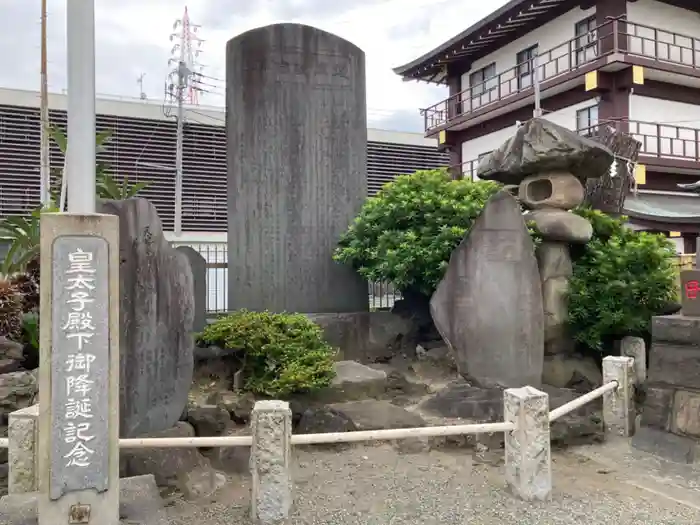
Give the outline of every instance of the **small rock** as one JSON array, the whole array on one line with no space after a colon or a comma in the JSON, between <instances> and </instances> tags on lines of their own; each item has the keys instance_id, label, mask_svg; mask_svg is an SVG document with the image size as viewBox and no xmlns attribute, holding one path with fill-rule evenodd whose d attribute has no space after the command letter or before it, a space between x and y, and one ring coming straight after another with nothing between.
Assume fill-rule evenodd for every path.
<instances>
[{"instance_id":1,"label":"small rock","mask_svg":"<svg viewBox=\"0 0 700 525\"><path fill-rule=\"evenodd\" d=\"M0 335L0 360L1 358L20 361L24 358L24 348L22 344L10 340L6 337Z\"/></svg>"},{"instance_id":2,"label":"small rock","mask_svg":"<svg viewBox=\"0 0 700 525\"><path fill-rule=\"evenodd\" d=\"M198 469L211 468L209 460L203 456L194 448L151 448L147 449L129 449L119 452L128 476L136 476L152 474L159 486L168 487L177 486L178 475L184 472L192 472ZM193 426L183 422L179 422L170 429L145 435L140 437L162 438L169 437L177 438L182 437L195 437Z\"/></svg>"},{"instance_id":3,"label":"small rock","mask_svg":"<svg viewBox=\"0 0 700 525\"><path fill-rule=\"evenodd\" d=\"M179 474L177 484L179 489L187 500L194 500L208 497L218 490L226 484L226 476L217 472L210 468L199 468L189 472L183 472Z\"/></svg>"},{"instance_id":4,"label":"small rock","mask_svg":"<svg viewBox=\"0 0 700 525\"><path fill-rule=\"evenodd\" d=\"M250 417L256 400L252 394L243 394L230 391L212 393L207 400L207 403L222 407L227 410L233 420L239 424L246 424L250 421Z\"/></svg>"},{"instance_id":5,"label":"small rock","mask_svg":"<svg viewBox=\"0 0 700 525\"><path fill-rule=\"evenodd\" d=\"M320 398L330 401L342 401L381 397L387 390L387 373L353 361L338 361L334 366L336 375L330 387L319 393Z\"/></svg>"},{"instance_id":6,"label":"small rock","mask_svg":"<svg viewBox=\"0 0 700 525\"><path fill-rule=\"evenodd\" d=\"M232 424L231 418L227 409L222 406L212 405L204 405L188 410L188 422L193 426L196 436L203 437L211 437L224 435Z\"/></svg>"},{"instance_id":7,"label":"small rock","mask_svg":"<svg viewBox=\"0 0 700 525\"><path fill-rule=\"evenodd\" d=\"M553 241L583 244L587 243L592 238L593 232L592 226L588 220L573 213L567 211L554 209L543 209L533 211L524 216L527 222L533 221L544 239L548 241Z\"/></svg>"},{"instance_id":8,"label":"small rock","mask_svg":"<svg viewBox=\"0 0 700 525\"><path fill-rule=\"evenodd\" d=\"M571 388L581 393L586 393L596 388L602 384L602 374L599 367L593 359L580 356L569 356L558 354L560 355L545 356L543 371L543 382L548 385L560 388Z\"/></svg>"},{"instance_id":9,"label":"small rock","mask_svg":"<svg viewBox=\"0 0 700 525\"><path fill-rule=\"evenodd\" d=\"M38 391L37 380L35 373L28 371L18 371L0 375L0 413L4 413L8 414L19 409L25 408L31 405Z\"/></svg>"},{"instance_id":10,"label":"small rock","mask_svg":"<svg viewBox=\"0 0 700 525\"><path fill-rule=\"evenodd\" d=\"M432 397L423 402L420 409L445 417L466 419L480 421L502 421L503 409L503 390L499 388L484 388L473 386L462 380L458 380L452 383Z\"/></svg>"},{"instance_id":11,"label":"small rock","mask_svg":"<svg viewBox=\"0 0 700 525\"><path fill-rule=\"evenodd\" d=\"M8 359L0 359L0 374L5 374L19 371L22 367L22 363L20 360Z\"/></svg>"}]
</instances>

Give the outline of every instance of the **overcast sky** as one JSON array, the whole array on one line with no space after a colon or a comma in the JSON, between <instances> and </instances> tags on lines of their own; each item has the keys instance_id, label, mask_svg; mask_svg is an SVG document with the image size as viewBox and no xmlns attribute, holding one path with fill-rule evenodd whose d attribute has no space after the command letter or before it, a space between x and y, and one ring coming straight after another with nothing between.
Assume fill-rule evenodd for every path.
<instances>
[{"instance_id":1,"label":"overcast sky","mask_svg":"<svg viewBox=\"0 0 700 525\"><path fill-rule=\"evenodd\" d=\"M246 30L276 22L294 22L308 24L336 34L352 42L364 50L367 58L368 106L370 126L391 130L422 131L422 121L418 109L432 104L446 97L446 88L403 82L391 69L412 60L453 36L506 2L502 0L490 2L439 0L189 0L187 4L192 22L201 25L199 36L204 39L200 60L206 67L203 73L218 79L225 79L224 60L226 41ZM144 73L144 91L150 99L162 99L173 42L169 39L175 20L182 17L186 0L96 0L97 56L96 61L97 93L139 97L137 78ZM39 89L40 43L40 0L0 0L0 86L35 90ZM48 0L49 91L60 92L66 88L65 19L65 0ZM201 98L200 104L223 106L224 83L212 80L214 93Z\"/></svg>"}]
</instances>

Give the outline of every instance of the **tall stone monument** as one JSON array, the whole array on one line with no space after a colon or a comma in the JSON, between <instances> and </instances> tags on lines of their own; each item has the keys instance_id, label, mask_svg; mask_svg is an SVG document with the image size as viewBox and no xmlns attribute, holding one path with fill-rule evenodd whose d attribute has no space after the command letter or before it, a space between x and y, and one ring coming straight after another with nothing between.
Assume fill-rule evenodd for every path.
<instances>
[{"instance_id":1,"label":"tall stone monument","mask_svg":"<svg viewBox=\"0 0 700 525\"><path fill-rule=\"evenodd\" d=\"M227 63L228 214L229 310L241 309L318 313L366 311L368 307L367 286L352 268L332 261L332 254L339 238L359 211L366 197L366 150L367 138L365 56L361 49L337 36L308 26L296 24L275 24L246 32L227 42Z\"/></svg>"},{"instance_id":2,"label":"tall stone monument","mask_svg":"<svg viewBox=\"0 0 700 525\"><path fill-rule=\"evenodd\" d=\"M463 376L483 387L508 387L537 386L541 384L544 350L542 293L533 243L522 216L518 202L507 191L500 191L489 200L471 230L453 252L445 275L431 298L430 307L433 320L442 337L454 352L459 371Z\"/></svg>"},{"instance_id":3,"label":"tall stone monument","mask_svg":"<svg viewBox=\"0 0 700 525\"><path fill-rule=\"evenodd\" d=\"M39 442L39 525L62 525L68 523L96 523L114 525L119 523L119 313L119 219L110 215L41 214L41 346Z\"/></svg>"},{"instance_id":4,"label":"tall stone monument","mask_svg":"<svg viewBox=\"0 0 700 525\"><path fill-rule=\"evenodd\" d=\"M195 303L192 271L185 255L171 246L164 237L161 223L154 205L146 199L134 198L120 201L107 200L98 202L98 211L119 216L120 254L120 316L119 320L120 340L120 437L127 438L140 436L169 429L175 425L186 407L194 370L194 355L193 327Z\"/></svg>"}]
</instances>

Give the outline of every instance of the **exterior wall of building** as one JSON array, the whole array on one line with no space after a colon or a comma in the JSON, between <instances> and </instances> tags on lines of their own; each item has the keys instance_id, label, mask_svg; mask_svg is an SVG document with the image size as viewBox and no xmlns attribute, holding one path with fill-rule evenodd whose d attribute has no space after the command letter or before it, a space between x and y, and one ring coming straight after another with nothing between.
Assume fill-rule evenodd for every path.
<instances>
[{"instance_id":1,"label":"exterior wall of building","mask_svg":"<svg viewBox=\"0 0 700 525\"><path fill-rule=\"evenodd\" d=\"M654 40L654 32L651 28L663 29L676 34L700 39L700 19L697 12L691 11L654 0L638 0L633 2L627 1L627 20L637 24L650 26L650 28L638 27L636 34ZM693 47L690 37L684 42L679 40L677 35L675 43L670 35L659 34L657 38L660 42L666 42L680 46L687 47L687 59L692 60L690 51ZM632 39L630 43L632 52L638 51L642 43L636 42ZM679 55L673 60L680 58L680 49L670 46L671 53ZM655 43L651 40L645 45L653 47ZM663 38L668 35L671 39ZM661 48L665 47L661 43Z\"/></svg>"},{"instance_id":2,"label":"exterior wall of building","mask_svg":"<svg viewBox=\"0 0 700 525\"><path fill-rule=\"evenodd\" d=\"M630 97L630 120L639 121L649 123L658 123L675 124L679 126L694 127L700 125L700 99L697 104L692 104L648 97L632 94ZM700 27L700 18L697 23Z\"/></svg>"},{"instance_id":3,"label":"exterior wall of building","mask_svg":"<svg viewBox=\"0 0 700 525\"><path fill-rule=\"evenodd\" d=\"M136 99L100 98L96 102L98 130L112 130L113 135L106 149L98 158L110 166L112 175L118 180L126 176L130 182L146 181L152 184L142 192L157 208L166 230L172 230L174 218L174 186L176 124L171 111L160 103ZM183 152L183 230L191 232L226 232L226 135L224 126L225 108L187 107ZM0 89L0 216L23 214L39 205L39 156L39 96L37 92ZM438 151L436 139L426 139L422 134L368 129L367 174L369 195L373 195L384 184L399 174L449 165L449 155ZM52 125L66 127L66 96L50 95L50 117ZM63 164L63 157L56 145L52 144L50 157L51 169L60 174Z\"/></svg>"},{"instance_id":4,"label":"exterior wall of building","mask_svg":"<svg viewBox=\"0 0 700 525\"><path fill-rule=\"evenodd\" d=\"M462 143L462 156L463 162L468 162L476 159L480 156L497 148L515 133L516 127L515 125L500 130ZM596 105L596 98L591 100L579 103L557 111L545 113L544 117L550 121L572 130L577 129L577 112Z\"/></svg>"},{"instance_id":5,"label":"exterior wall of building","mask_svg":"<svg viewBox=\"0 0 700 525\"><path fill-rule=\"evenodd\" d=\"M583 10L579 6L524 36L515 40L507 45L473 63L470 71L462 75L461 82L462 91L470 86L469 82L470 74L494 62L496 74L503 73L516 66L516 57L518 53L537 44L540 55L556 47L575 37L575 24L595 14L595 7ZM562 50L562 54L567 54L571 51L567 48Z\"/></svg>"}]
</instances>

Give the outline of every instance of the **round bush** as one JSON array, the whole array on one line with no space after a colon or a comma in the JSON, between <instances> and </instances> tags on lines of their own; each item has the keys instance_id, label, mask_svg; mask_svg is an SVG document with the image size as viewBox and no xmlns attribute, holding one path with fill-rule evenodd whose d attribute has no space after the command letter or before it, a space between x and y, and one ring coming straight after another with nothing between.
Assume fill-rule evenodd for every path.
<instances>
[{"instance_id":1,"label":"round bush","mask_svg":"<svg viewBox=\"0 0 700 525\"><path fill-rule=\"evenodd\" d=\"M240 311L221 318L207 326L198 338L201 343L241 351L243 363L244 389L253 393L273 397L283 397L293 393L314 391L330 385L334 375L335 350L324 340L320 327L301 314Z\"/></svg>"},{"instance_id":2,"label":"round bush","mask_svg":"<svg viewBox=\"0 0 700 525\"><path fill-rule=\"evenodd\" d=\"M614 218L596 210L580 209L575 212L588 219L593 225L594 237L578 254L574 261L574 270L569 289L569 324L571 332L577 342L591 349L602 351L609 341L629 335L643 335L649 331L651 317L658 314L669 303L676 300L677 289L675 259L675 251L671 242L662 235L632 230L624 226L625 217Z\"/></svg>"},{"instance_id":3,"label":"round bush","mask_svg":"<svg viewBox=\"0 0 700 525\"><path fill-rule=\"evenodd\" d=\"M445 169L416 172L410 175L402 175L384 186L378 194L366 201L359 215L341 239L334 256L336 260L350 265L369 281L390 281L401 291L410 289L430 296L443 276L453 249L459 244L488 200L500 187L498 183L485 181L453 180Z\"/></svg>"}]
</instances>

